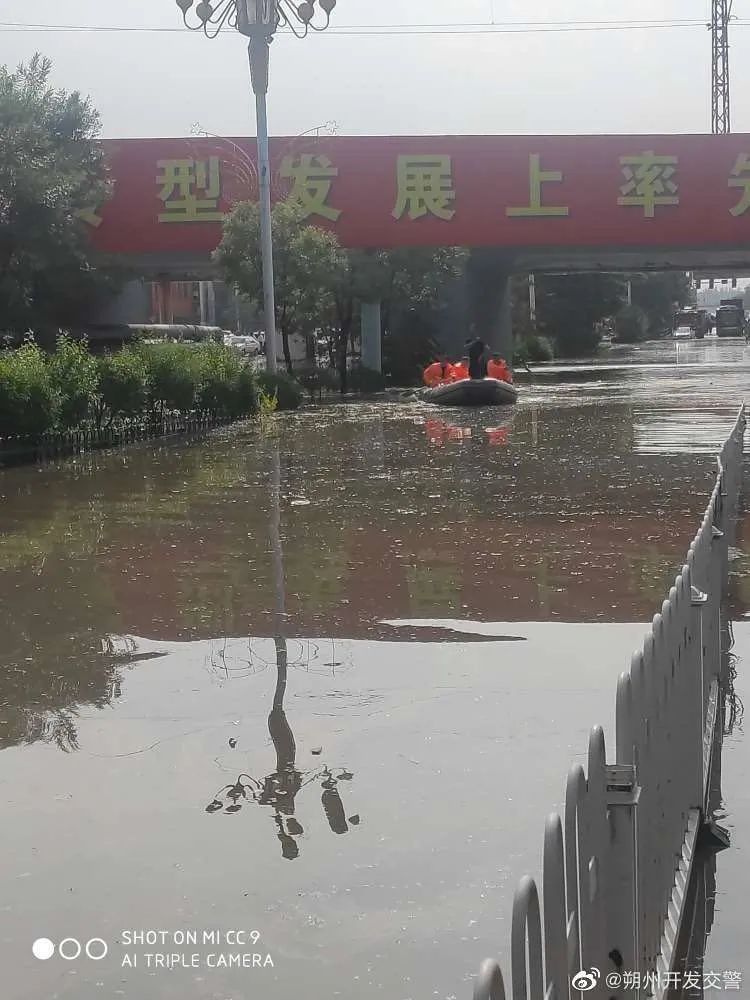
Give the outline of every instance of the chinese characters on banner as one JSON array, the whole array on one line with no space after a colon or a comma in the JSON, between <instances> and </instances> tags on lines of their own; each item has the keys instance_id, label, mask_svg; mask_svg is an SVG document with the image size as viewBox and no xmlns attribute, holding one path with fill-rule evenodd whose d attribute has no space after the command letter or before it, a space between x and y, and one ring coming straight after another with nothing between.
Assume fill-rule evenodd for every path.
<instances>
[{"instance_id":1,"label":"chinese characters on banner","mask_svg":"<svg viewBox=\"0 0 750 1000\"><path fill-rule=\"evenodd\" d=\"M156 182L162 209L158 216L159 223L218 223L224 220L228 208L222 198L222 162L217 155L203 160L191 158L158 160ZM393 179L394 203L391 215L394 220L406 224L430 217L446 222L453 220L461 211L461 193L454 182L452 156L443 154L429 155L400 154L395 157ZM612 190L613 203L626 210L638 210L647 221L680 205L680 166L678 156L661 154L648 150L619 157L620 184ZM340 175L339 169L326 154L303 154L283 156L278 175L288 183L287 201L299 207L303 218L337 223L345 209L336 203L336 181ZM531 153L528 157L528 205L495 206L498 215L514 219L538 219L569 218L571 210L559 193L568 178L563 171L542 163L541 153ZM750 212L750 152L738 155L730 171L726 185L737 190L737 200L726 209L735 218ZM79 213L83 221L95 228L102 220L93 207Z\"/></svg>"},{"instance_id":2,"label":"chinese characters on banner","mask_svg":"<svg viewBox=\"0 0 750 1000\"><path fill-rule=\"evenodd\" d=\"M397 159L397 202L392 214L395 219L401 219L406 212L412 221L421 218L429 214L448 222L455 216L455 210L451 207L456 197L452 179L451 156L415 157L400 155Z\"/></svg>"},{"instance_id":3,"label":"chinese characters on banner","mask_svg":"<svg viewBox=\"0 0 750 1000\"><path fill-rule=\"evenodd\" d=\"M621 195L618 199L618 206L642 206L644 214L647 218L654 218L656 206L675 206L679 204L679 190L675 177L677 172L678 158L674 156L658 156L651 150L640 155L621 157L620 161L626 182L620 188Z\"/></svg>"},{"instance_id":4,"label":"chinese characters on banner","mask_svg":"<svg viewBox=\"0 0 750 1000\"><path fill-rule=\"evenodd\" d=\"M212 156L206 161L190 159L159 160L157 164L160 172L155 181L161 188L158 197L163 202L164 210L158 217L160 223L222 222L225 214L220 210L221 188L221 164L218 156Z\"/></svg>"},{"instance_id":5,"label":"chinese characters on banner","mask_svg":"<svg viewBox=\"0 0 750 1000\"><path fill-rule=\"evenodd\" d=\"M730 187L741 188L742 195L738 203L729 210L733 216L738 216L742 215L750 209L750 156L747 154L740 154L737 159L732 170L728 185Z\"/></svg>"},{"instance_id":6,"label":"chinese characters on banner","mask_svg":"<svg viewBox=\"0 0 750 1000\"><path fill-rule=\"evenodd\" d=\"M287 156L283 159L280 172L281 177L291 181L291 188L287 200L291 204L298 206L301 210L305 219L315 215L333 222L337 221L341 214L340 210L330 206L328 200L334 178L338 177L339 171L332 164L329 158L323 155L302 154L298 157Z\"/></svg>"},{"instance_id":7,"label":"chinese characters on banner","mask_svg":"<svg viewBox=\"0 0 750 1000\"><path fill-rule=\"evenodd\" d=\"M541 158L539 154L530 154L529 159L529 184L530 194L528 206L507 208L506 213L509 217L564 217L569 215L569 208L562 206L546 206L542 204L542 185L551 182L562 182L564 178L562 171L542 171L541 166Z\"/></svg>"}]
</instances>

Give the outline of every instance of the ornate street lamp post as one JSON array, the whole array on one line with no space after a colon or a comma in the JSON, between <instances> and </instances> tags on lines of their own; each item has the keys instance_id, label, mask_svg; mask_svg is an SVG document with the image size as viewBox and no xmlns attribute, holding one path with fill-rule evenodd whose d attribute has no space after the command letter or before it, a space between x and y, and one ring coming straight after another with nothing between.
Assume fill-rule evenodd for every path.
<instances>
[{"instance_id":1,"label":"ornate street lamp post","mask_svg":"<svg viewBox=\"0 0 750 1000\"><path fill-rule=\"evenodd\" d=\"M277 29L286 27L299 38L305 37L310 30L321 31L327 28L337 0L223 0L199 0L175 0L182 12L185 25L193 30L201 30L210 38L215 38L224 26L232 27L249 38L249 56L252 87L256 97L259 190L259 206L260 210L267 369L276 371L276 336L274 295L269 142L266 99L269 73L269 47Z\"/></svg>"}]
</instances>

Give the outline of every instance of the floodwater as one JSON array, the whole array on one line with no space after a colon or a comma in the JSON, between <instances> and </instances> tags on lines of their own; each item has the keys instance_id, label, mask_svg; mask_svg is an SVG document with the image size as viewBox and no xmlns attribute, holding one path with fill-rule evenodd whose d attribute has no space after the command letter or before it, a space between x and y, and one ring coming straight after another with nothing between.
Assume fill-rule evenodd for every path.
<instances>
[{"instance_id":1,"label":"floodwater","mask_svg":"<svg viewBox=\"0 0 750 1000\"><path fill-rule=\"evenodd\" d=\"M750 351L741 342L709 341L611 351L599 365L561 367L524 382L521 403L511 410L449 411L398 398L316 408L278 417L271 431L244 424L191 442L145 444L49 466L0 471L0 799L3 809L0 867L0 993L4 1000L283 1000L468 998L478 961L491 954L507 961L513 889L524 872L539 873L545 815L560 805L569 764L584 760L588 730L599 722L611 734L616 681L683 559L711 489L715 451L730 428L749 381ZM91 958L34 957L32 942L46 937L70 957L90 940ZM750 608L738 588L735 616Z\"/></svg>"}]
</instances>

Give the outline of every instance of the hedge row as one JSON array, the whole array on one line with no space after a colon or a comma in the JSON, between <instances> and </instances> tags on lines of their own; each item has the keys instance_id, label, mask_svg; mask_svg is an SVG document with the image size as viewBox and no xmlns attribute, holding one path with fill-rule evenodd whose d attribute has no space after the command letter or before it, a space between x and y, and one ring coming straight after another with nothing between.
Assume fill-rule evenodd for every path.
<instances>
[{"instance_id":1,"label":"hedge row","mask_svg":"<svg viewBox=\"0 0 750 1000\"><path fill-rule=\"evenodd\" d=\"M0 438L22 436L36 437L57 430L75 430L92 426L101 429L121 420L149 419L156 415L201 413L217 419L237 419L257 412L258 403L255 373L232 348L210 342L198 345L164 343L135 345L101 357L92 357L85 345L61 336L54 354L46 355L31 339L18 349L0 353ZM264 378L268 394L278 393L280 409L299 405L302 390L289 380Z\"/></svg>"}]
</instances>

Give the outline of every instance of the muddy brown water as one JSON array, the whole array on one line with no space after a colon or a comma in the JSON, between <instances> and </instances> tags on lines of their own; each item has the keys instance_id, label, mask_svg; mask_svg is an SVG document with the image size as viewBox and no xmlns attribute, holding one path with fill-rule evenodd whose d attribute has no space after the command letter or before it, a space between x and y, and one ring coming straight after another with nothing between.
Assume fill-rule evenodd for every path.
<instances>
[{"instance_id":1,"label":"muddy brown water","mask_svg":"<svg viewBox=\"0 0 750 1000\"><path fill-rule=\"evenodd\" d=\"M3 809L0 874L0 995L8 1000L123 998L130 1000L327 1000L333 996L398 1000L469 998L476 965L488 954L507 960L513 887L524 872L539 873L545 815L561 803L567 769L584 758L589 727L599 722L611 733L616 682L682 559L707 502L718 448L748 388L750 350L738 342L708 342L611 351L600 365L560 367L524 384L520 405L511 410L450 411L396 399L326 406L279 417L269 433L249 423L190 441L141 445L49 466L0 471L0 799ZM32 942L66 940L66 955L97 937L107 944L105 958L34 958ZM739 586L734 610L739 619L750 605L750 592Z\"/></svg>"}]
</instances>

